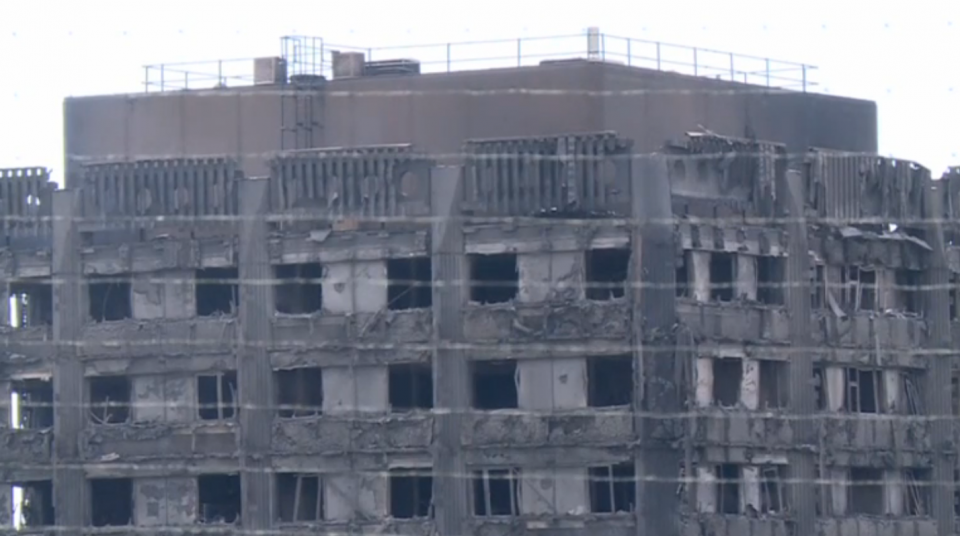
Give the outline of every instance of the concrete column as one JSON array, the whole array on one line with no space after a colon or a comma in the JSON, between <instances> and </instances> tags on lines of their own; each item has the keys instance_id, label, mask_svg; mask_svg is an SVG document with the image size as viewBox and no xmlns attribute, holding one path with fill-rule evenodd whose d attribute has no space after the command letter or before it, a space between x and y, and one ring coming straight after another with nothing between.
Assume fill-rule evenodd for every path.
<instances>
[{"instance_id":1,"label":"concrete column","mask_svg":"<svg viewBox=\"0 0 960 536\"><path fill-rule=\"evenodd\" d=\"M829 486L831 499L832 513L835 516L841 516L845 514L847 510L847 485L849 477L848 469L843 468L833 468L829 470L829 478L830 482Z\"/></svg>"},{"instance_id":2,"label":"concrete column","mask_svg":"<svg viewBox=\"0 0 960 536\"><path fill-rule=\"evenodd\" d=\"M759 510L761 506L761 489L760 468L756 466L742 466L741 471L742 482L741 489L741 504L745 506L750 505Z\"/></svg>"},{"instance_id":3,"label":"concrete column","mask_svg":"<svg viewBox=\"0 0 960 536\"><path fill-rule=\"evenodd\" d=\"M53 211L52 270L54 281L53 292L54 302L53 335L57 353L53 376L55 397L53 469L56 523L68 536L79 535L88 518L86 506L88 488L81 465L80 434L88 418L82 406L84 399L83 365L78 359L77 344L82 338L82 324L88 316L84 310L82 268L76 218L80 216L77 192L73 190L61 190L53 194Z\"/></svg>"},{"instance_id":4,"label":"concrete column","mask_svg":"<svg viewBox=\"0 0 960 536\"><path fill-rule=\"evenodd\" d=\"M242 522L245 529L262 530L270 528L274 517L269 456L272 440L272 427L274 411L273 377L266 346L271 339L272 309L263 305L271 303L272 287L263 283L273 278L267 241L268 231L266 217L269 211L268 179L248 179L240 182L239 195L240 216L238 226L240 295L237 363L238 373L238 395L240 403L240 464L242 472Z\"/></svg>"},{"instance_id":5,"label":"concrete column","mask_svg":"<svg viewBox=\"0 0 960 536\"><path fill-rule=\"evenodd\" d=\"M902 471L897 469L884 470L883 492L885 507L885 514L898 516L903 514L905 485Z\"/></svg>"},{"instance_id":6,"label":"concrete column","mask_svg":"<svg viewBox=\"0 0 960 536\"><path fill-rule=\"evenodd\" d=\"M707 467L697 467L697 474L696 485L697 511L704 513L716 513L717 509L717 476L713 466Z\"/></svg>"},{"instance_id":7,"label":"concrete column","mask_svg":"<svg viewBox=\"0 0 960 536\"><path fill-rule=\"evenodd\" d=\"M714 382L713 371L713 358L705 357L701 357L696 359L696 373L695 377L696 385L695 389L696 405L702 408L710 407L713 403L713 386Z\"/></svg>"},{"instance_id":8,"label":"concrete column","mask_svg":"<svg viewBox=\"0 0 960 536\"><path fill-rule=\"evenodd\" d=\"M387 308L387 270L385 261L357 261L353 262L333 263L325 266L325 272L322 283L323 291L323 309L329 313L340 314L363 313L377 313Z\"/></svg>"},{"instance_id":9,"label":"concrete column","mask_svg":"<svg viewBox=\"0 0 960 536\"><path fill-rule=\"evenodd\" d=\"M792 348L799 351L789 353L788 375L789 412L797 417L793 424L794 436L798 448L790 450L789 459L789 478L794 482L791 486L792 507L795 517L797 534L815 534L816 528L815 482L817 455L813 453L820 443L813 417L816 413L815 391L810 387L813 374L813 356L808 349L812 347L812 331L810 293L810 258L804 207L805 202L804 183L800 173L793 171L778 171L776 178L776 216L787 222L784 226L789 237L785 276L785 304L789 313L789 329Z\"/></svg>"},{"instance_id":10,"label":"concrete column","mask_svg":"<svg viewBox=\"0 0 960 536\"><path fill-rule=\"evenodd\" d=\"M331 367L323 369L323 410L325 414L348 413L354 412L367 413L384 413L389 411L388 396L388 370L386 366L354 367Z\"/></svg>"},{"instance_id":11,"label":"concrete column","mask_svg":"<svg viewBox=\"0 0 960 536\"><path fill-rule=\"evenodd\" d=\"M374 472L356 473L347 474L332 474L324 476L324 494L325 516L326 521L347 522L354 521L358 519L379 519L387 516L387 478L381 474Z\"/></svg>"},{"instance_id":12,"label":"concrete column","mask_svg":"<svg viewBox=\"0 0 960 536\"><path fill-rule=\"evenodd\" d=\"M824 393L828 410L832 412L839 412L843 410L846 389L845 376L846 371L844 367L836 366L825 367L824 374Z\"/></svg>"},{"instance_id":13,"label":"concrete column","mask_svg":"<svg viewBox=\"0 0 960 536\"><path fill-rule=\"evenodd\" d=\"M519 409L533 412L544 418L553 411L583 408L587 406L587 370L585 358L565 358L545 360L522 360L518 363L519 377ZM525 467L521 478L521 512L525 514L562 514L573 511L586 511L590 508L586 482L587 472L584 468Z\"/></svg>"},{"instance_id":14,"label":"concrete column","mask_svg":"<svg viewBox=\"0 0 960 536\"><path fill-rule=\"evenodd\" d=\"M690 252L690 269L692 281L691 288L692 297L699 302L708 302L710 299L710 287L711 283L710 272L710 268L711 252L695 250Z\"/></svg>"},{"instance_id":15,"label":"concrete column","mask_svg":"<svg viewBox=\"0 0 960 536\"><path fill-rule=\"evenodd\" d=\"M630 181L631 215L635 223L631 230L632 252L631 256L628 299L632 309L632 341L637 375L634 394L635 428L641 446L636 459L637 474L645 476L637 481L637 534L655 534L659 536L680 536L680 524L677 513L681 500L676 494L678 471L690 446L685 444L685 451L678 450L675 445L689 439L690 430L684 431L678 426L667 427L662 416L680 414L684 408L677 383L679 372L678 355L690 360L686 351L677 349L677 323L675 286L677 245L674 231L670 184L665 156L646 155L633 161ZM644 411L655 416L644 418Z\"/></svg>"},{"instance_id":16,"label":"concrete column","mask_svg":"<svg viewBox=\"0 0 960 536\"><path fill-rule=\"evenodd\" d=\"M535 303L562 298L573 299L583 299L584 295L583 274L584 270L583 253L579 252L548 252L550 253L518 254L518 268L520 280L519 289L519 301L523 303Z\"/></svg>"},{"instance_id":17,"label":"concrete column","mask_svg":"<svg viewBox=\"0 0 960 536\"><path fill-rule=\"evenodd\" d=\"M758 285L757 272L757 257L752 255L738 254L736 258L736 267L735 298L742 298L753 301L757 300Z\"/></svg>"},{"instance_id":18,"label":"concrete column","mask_svg":"<svg viewBox=\"0 0 960 536\"><path fill-rule=\"evenodd\" d=\"M927 322L928 336L924 338L925 345L931 350L931 354L924 356L928 365L924 378L925 407L930 423L930 445L944 445L953 440L953 419L951 405L951 379L952 363L957 363L957 352L952 343L949 299L950 271L947 264L942 225L943 213L941 188L947 187L944 183L931 181L928 177L924 197L925 240L931 247L923 277L924 315ZM955 518L953 492L953 473L957 456L946 449L937 448L933 458L932 484L932 514L937 523L938 536L944 536L954 533Z\"/></svg>"},{"instance_id":19,"label":"concrete column","mask_svg":"<svg viewBox=\"0 0 960 536\"><path fill-rule=\"evenodd\" d=\"M884 369L882 373L884 385L883 387L884 401L884 412L890 414L905 413L906 408L902 405L903 401L901 396L902 386L902 374L900 370L896 369Z\"/></svg>"},{"instance_id":20,"label":"concrete column","mask_svg":"<svg viewBox=\"0 0 960 536\"><path fill-rule=\"evenodd\" d=\"M587 367L585 358L562 358L546 360L522 360L518 362L520 380L519 385L519 409L544 412L555 410L583 408L587 406Z\"/></svg>"},{"instance_id":21,"label":"concrete column","mask_svg":"<svg viewBox=\"0 0 960 536\"><path fill-rule=\"evenodd\" d=\"M760 374L760 361L756 359L744 358L742 361L742 373L740 389L740 404L750 410L757 410L759 406Z\"/></svg>"},{"instance_id":22,"label":"concrete column","mask_svg":"<svg viewBox=\"0 0 960 536\"><path fill-rule=\"evenodd\" d=\"M435 217L431 230L433 278L437 284L433 291L433 334L434 407L437 411L434 456L434 514L437 533L445 536L470 533L467 522L472 513L468 500L466 468L461 442L464 414L470 408L470 392L468 354L454 346L463 342L463 308L469 296L466 284L467 274L462 217L459 206L462 186L459 167L434 167L431 177L431 212Z\"/></svg>"}]
</instances>

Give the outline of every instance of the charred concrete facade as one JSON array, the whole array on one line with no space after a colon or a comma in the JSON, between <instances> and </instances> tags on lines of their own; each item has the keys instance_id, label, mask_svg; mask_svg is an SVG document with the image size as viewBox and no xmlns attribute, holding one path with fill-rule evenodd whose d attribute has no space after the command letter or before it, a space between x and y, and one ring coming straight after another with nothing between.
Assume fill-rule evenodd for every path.
<instances>
[{"instance_id":1,"label":"charred concrete facade","mask_svg":"<svg viewBox=\"0 0 960 536\"><path fill-rule=\"evenodd\" d=\"M873 104L800 93L754 93L731 111L711 96L640 105L617 93L559 107L552 99L451 101L435 111L412 102L328 109L322 135L306 146L282 152L271 105L278 88L84 99L67 102L68 188L55 191L43 169L3 170L0 181L6 219L0 265L13 307L4 311L2 386L4 401L3 494L25 496L30 507L0 511L0 521L26 531L145 532L265 531L404 534L807 535L945 535L954 533L958 388L954 376L960 259L955 243L960 173L936 181L918 164L876 156ZM588 62L523 70L342 81L341 92L435 84L449 89L558 84L566 76L591 89L651 78L696 86L715 82ZM203 112L161 113L142 123L131 123L141 111L174 102ZM443 137L444 113L462 119ZM698 101L711 112L689 116ZM323 101L335 81L311 97Z\"/></svg>"}]
</instances>

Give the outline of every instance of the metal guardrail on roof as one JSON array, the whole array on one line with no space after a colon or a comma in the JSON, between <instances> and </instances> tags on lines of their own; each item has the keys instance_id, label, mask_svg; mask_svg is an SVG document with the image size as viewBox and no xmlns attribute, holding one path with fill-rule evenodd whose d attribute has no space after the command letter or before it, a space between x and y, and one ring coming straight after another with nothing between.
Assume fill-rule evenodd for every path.
<instances>
[{"instance_id":1,"label":"metal guardrail on roof","mask_svg":"<svg viewBox=\"0 0 960 536\"><path fill-rule=\"evenodd\" d=\"M283 38L283 53L288 62L288 74L332 75L332 51L364 53L366 61L403 58L410 58L421 62L421 73L432 73L530 66L535 66L544 61L580 58L761 86L808 92L816 85L810 78L817 67L805 64L703 48L609 35L592 30L584 34L410 46L376 47L369 48L333 45L315 37L289 36ZM145 67L145 91L159 91L244 86L253 84L253 61L248 59L150 65Z\"/></svg>"}]
</instances>

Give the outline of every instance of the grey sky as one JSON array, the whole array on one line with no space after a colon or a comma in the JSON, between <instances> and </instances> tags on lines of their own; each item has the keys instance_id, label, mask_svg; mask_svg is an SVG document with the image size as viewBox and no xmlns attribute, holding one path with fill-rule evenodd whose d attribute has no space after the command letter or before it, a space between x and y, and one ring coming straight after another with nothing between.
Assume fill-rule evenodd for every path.
<instances>
[{"instance_id":1,"label":"grey sky","mask_svg":"<svg viewBox=\"0 0 960 536\"><path fill-rule=\"evenodd\" d=\"M960 124L960 72L955 59L960 47L960 1L867 2L814 0L765 2L749 0L699 1L660 0L569 2L483 0L478 2L274 0L270 2L89 0L80 1L1 0L0 15L0 167L42 165L58 171L62 164L61 102L65 96L142 91L143 64L225 58L242 58L279 54L279 36L286 34L317 35L332 43L368 47L576 34L596 25L606 34L677 43L818 65L815 77L821 92L876 100L880 110L880 152L918 161L938 173L947 166L960 164L957 136L950 126ZM555 52L585 53L585 42L560 44ZM503 49L491 49L491 55L502 56ZM482 56L475 46L469 53Z\"/></svg>"}]
</instances>

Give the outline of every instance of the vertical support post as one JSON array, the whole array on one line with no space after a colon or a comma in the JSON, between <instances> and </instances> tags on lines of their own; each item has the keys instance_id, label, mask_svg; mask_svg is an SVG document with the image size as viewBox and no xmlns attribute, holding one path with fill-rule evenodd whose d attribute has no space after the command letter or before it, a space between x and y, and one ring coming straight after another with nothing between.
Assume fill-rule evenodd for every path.
<instances>
[{"instance_id":1,"label":"vertical support post","mask_svg":"<svg viewBox=\"0 0 960 536\"><path fill-rule=\"evenodd\" d=\"M657 70L662 70L661 67L661 43L657 41L656 46L656 60Z\"/></svg>"},{"instance_id":2,"label":"vertical support post","mask_svg":"<svg viewBox=\"0 0 960 536\"><path fill-rule=\"evenodd\" d=\"M631 38L627 38L627 64L628 66L632 66L632 40Z\"/></svg>"},{"instance_id":3,"label":"vertical support post","mask_svg":"<svg viewBox=\"0 0 960 536\"><path fill-rule=\"evenodd\" d=\"M432 267L435 284L433 290L433 341L434 406L439 412L435 414L436 446L434 453L434 507L437 533L444 535L469 534L466 521L470 516L465 474L466 468L461 439L464 417L469 408L469 370L467 353L459 348L463 341L462 311L467 299L466 286L467 271L464 244L463 222L459 201L462 195L462 176L458 166L435 167L432 174L431 211L435 218L431 229Z\"/></svg>"},{"instance_id":4,"label":"vertical support post","mask_svg":"<svg viewBox=\"0 0 960 536\"><path fill-rule=\"evenodd\" d=\"M266 530L271 527L274 517L272 513L270 459L273 417L272 372L265 345L271 338L272 291L268 283L272 278L267 239L268 230L266 218L269 207L269 179L247 179L239 182L240 205L238 230L239 242L239 263L238 270L241 292L239 308L237 363L240 433L239 459L242 483L242 524L245 529Z\"/></svg>"},{"instance_id":5,"label":"vertical support post","mask_svg":"<svg viewBox=\"0 0 960 536\"><path fill-rule=\"evenodd\" d=\"M663 155L646 155L631 165L630 187L632 204L632 252L630 268L630 292L635 378L634 403L634 430L641 449L635 456L637 475L637 534L655 534L659 536L679 536L681 529L677 514L680 499L676 492L679 471L684 455L675 445L684 438L676 416L683 409L680 398L682 377L677 361L676 334L675 260L676 248L667 160Z\"/></svg>"},{"instance_id":6,"label":"vertical support post","mask_svg":"<svg viewBox=\"0 0 960 536\"><path fill-rule=\"evenodd\" d=\"M801 66L802 70L802 82L803 92L807 92L807 64L806 66L805 64Z\"/></svg>"},{"instance_id":7,"label":"vertical support post","mask_svg":"<svg viewBox=\"0 0 960 536\"><path fill-rule=\"evenodd\" d=\"M697 48L693 48L693 60L694 74L695 76L699 76L698 54L698 50Z\"/></svg>"},{"instance_id":8,"label":"vertical support post","mask_svg":"<svg viewBox=\"0 0 960 536\"><path fill-rule=\"evenodd\" d=\"M765 61L766 84L766 86L770 88L771 82L770 59L768 57Z\"/></svg>"},{"instance_id":9,"label":"vertical support post","mask_svg":"<svg viewBox=\"0 0 960 536\"><path fill-rule=\"evenodd\" d=\"M730 79L733 83L734 82L736 81L735 76L735 61L734 54L730 52L729 57Z\"/></svg>"},{"instance_id":10,"label":"vertical support post","mask_svg":"<svg viewBox=\"0 0 960 536\"><path fill-rule=\"evenodd\" d=\"M522 39L518 37L517 42L517 65L519 68L522 64Z\"/></svg>"},{"instance_id":11,"label":"vertical support post","mask_svg":"<svg viewBox=\"0 0 960 536\"><path fill-rule=\"evenodd\" d=\"M449 73L451 70L451 50L452 44L447 42L446 47L446 71Z\"/></svg>"},{"instance_id":12,"label":"vertical support post","mask_svg":"<svg viewBox=\"0 0 960 536\"><path fill-rule=\"evenodd\" d=\"M68 536L80 535L86 522L87 485L82 467L83 456L80 446L80 436L87 418L84 408L84 386L83 367L78 355L78 342L81 338L82 325L87 316L83 310L83 288L81 260L76 220L80 213L78 190L59 190L53 196L53 222L52 267L54 299L53 335L56 349L54 372L54 431L53 474L56 511L56 525Z\"/></svg>"},{"instance_id":13,"label":"vertical support post","mask_svg":"<svg viewBox=\"0 0 960 536\"><path fill-rule=\"evenodd\" d=\"M943 214L941 188L946 185L931 180L925 169L924 211L925 229L925 239L931 247L923 279L924 311L929 333L925 339L930 355L925 356L928 364L924 379L926 398L927 418L930 425L931 445L938 446L934 453L932 477L932 514L937 523L937 536L954 534L955 519L953 497L953 485L955 456L942 446L952 441L953 429L951 378L952 365L957 359L952 343L949 299L950 272L947 261L942 224Z\"/></svg>"},{"instance_id":14,"label":"vertical support post","mask_svg":"<svg viewBox=\"0 0 960 536\"><path fill-rule=\"evenodd\" d=\"M799 350L789 355L788 364L788 387L789 411L794 417L794 438L798 448L791 450L788 456L790 467L792 510L795 514L796 534L814 534L816 526L815 481L815 450L819 444L814 425L815 409L814 393L810 386L813 378L813 356L809 350L811 346L811 316L809 267L810 261L806 221L803 217L805 199L802 176L797 172L778 169L776 175L776 216L787 221L785 226L788 233L788 255L786 259L785 290L784 294L786 307L789 312L789 335L792 348Z\"/></svg>"}]
</instances>

